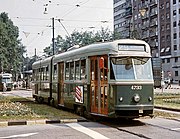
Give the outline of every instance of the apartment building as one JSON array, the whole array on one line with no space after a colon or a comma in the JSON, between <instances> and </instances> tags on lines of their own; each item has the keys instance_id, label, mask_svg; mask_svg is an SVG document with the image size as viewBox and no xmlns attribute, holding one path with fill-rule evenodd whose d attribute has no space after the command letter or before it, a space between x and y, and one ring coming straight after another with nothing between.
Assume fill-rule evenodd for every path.
<instances>
[{"instance_id":1,"label":"apartment building","mask_svg":"<svg viewBox=\"0 0 180 139\"><path fill-rule=\"evenodd\" d=\"M129 38L130 36L130 28L131 24L130 24L132 17L132 5L131 0L114 0L114 29L119 32L121 33L121 37L124 38Z\"/></svg>"},{"instance_id":2,"label":"apartment building","mask_svg":"<svg viewBox=\"0 0 180 139\"><path fill-rule=\"evenodd\" d=\"M164 75L164 77L171 77L174 81L178 82L180 79L180 41L179 37L180 33L180 0L114 0L114 30L120 32L123 38L131 38L142 39L146 41L146 42L150 44L152 53L152 57L161 57Z\"/></svg>"}]
</instances>

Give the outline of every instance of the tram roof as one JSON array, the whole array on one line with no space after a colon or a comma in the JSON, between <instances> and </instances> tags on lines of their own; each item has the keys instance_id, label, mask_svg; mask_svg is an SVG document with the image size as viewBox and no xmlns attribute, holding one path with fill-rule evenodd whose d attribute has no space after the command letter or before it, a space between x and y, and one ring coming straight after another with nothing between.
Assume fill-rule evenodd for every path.
<instances>
[{"instance_id":1,"label":"tram roof","mask_svg":"<svg viewBox=\"0 0 180 139\"><path fill-rule=\"evenodd\" d=\"M69 60L83 58L90 56L100 55L109 54L107 55L125 56L138 56L151 57L150 48L148 44L144 41L140 40L126 39L120 39L122 40L117 40L112 42L108 42L93 44L82 47L68 51L52 56L45 59L40 60L33 63L32 67L35 68L45 67L50 64L50 62L53 58L54 63L59 62L66 60ZM134 52L130 51L119 51L118 48L118 44L145 44L146 46L146 51L138 51Z\"/></svg>"},{"instance_id":2,"label":"tram roof","mask_svg":"<svg viewBox=\"0 0 180 139\"><path fill-rule=\"evenodd\" d=\"M53 56L49 57L45 59L42 59L33 63L32 67L35 68L35 67L38 68L45 66L48 66L46 65L50 64L50 62Z\"/></svg>"},{"instance_id":3,"label":"tram roof","mask_svg":"<svg viewBox=\"0 0 180 139\"><path fill-rule=\"evenodd\" d=\"M151 57L150 51L150 47L148 47L149 45L145 42L141 40L125 39L120 39L122 40L117 40L112 42L108 42L102 43L93 44L82 47L72 50L56 55L55 54L54 61L54 62L59 61L69 60L72 59L76 59L84 57L97 55L110 54L118 54L124 56L122 55L127 56L127 55L136 56L140 56L145 55L143 56ZM137 52L133 53L129 51L121 51L121 53L118 49L118 44L145 44L146 46L146 51L142 52Z\"/></svg>"}]
</instances>

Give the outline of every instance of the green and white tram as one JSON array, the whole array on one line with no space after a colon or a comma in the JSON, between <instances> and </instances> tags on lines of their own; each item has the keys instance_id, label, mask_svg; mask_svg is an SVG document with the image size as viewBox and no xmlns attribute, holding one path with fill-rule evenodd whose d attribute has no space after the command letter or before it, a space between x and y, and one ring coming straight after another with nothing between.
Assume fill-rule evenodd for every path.
<instances>
[{"instance_id":1,"label":"green and white tram","mask_svg":"<svg viewBox=\"0 0 180 139\"><path fill-rule=\"evenodd\" d=\"M46 101L51 104L72 109L81 114L96 115L108 117L117 117L136 118L142 116L153 116L153 78L151 60L151 53L149 45L145 42L140 40L124 39L106 43L93 44L65 52L34 63L33 66L34 87L33 96L38 102Z\"/></svg>"}]
</instances>

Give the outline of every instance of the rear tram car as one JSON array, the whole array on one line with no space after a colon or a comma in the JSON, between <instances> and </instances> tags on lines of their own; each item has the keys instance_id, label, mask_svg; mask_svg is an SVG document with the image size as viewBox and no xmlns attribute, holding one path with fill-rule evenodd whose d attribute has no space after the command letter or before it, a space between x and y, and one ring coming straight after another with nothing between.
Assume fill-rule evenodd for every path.
<instances>
[{"instance_id":1,"label":"rear tram car","mask_svg":"<svg viewBox=\"0 0 180 139\"><path fill-rule=\"evenodd\" d=\"M56 106L65 107L73 110L82 115L84 114L110 117L114 117L137 118L141 116L153 116L153 84L154 86L153 78L151 60L151 54L149 45L145 42L140 40L123 39L112 42L95 44L93 44L72 50L38 61L33 64L33 73L34 85L33 96L37 101L41 102L45 101Z\"/></svg>"}]
</instances>

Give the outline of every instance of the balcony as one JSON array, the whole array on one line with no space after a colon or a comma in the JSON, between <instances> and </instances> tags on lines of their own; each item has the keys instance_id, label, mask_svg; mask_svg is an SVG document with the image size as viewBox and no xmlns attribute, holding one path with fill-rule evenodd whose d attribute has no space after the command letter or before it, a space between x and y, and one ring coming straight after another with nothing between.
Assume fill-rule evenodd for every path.
<instances>
[{"instance_id":1,"label":"balcony","mask_svg":"<svg viewBox=\"0 0 180 139\"><path fill-rule=\"evenodd\" d=\"M150 16L153 16L158 14L157 10L150 12Z\"/></svg>"},{"instance_id":2,"label":"balcony","mask_svg":"<svg viewBox=\"0 0 180 139\"><path fill-rule=\"evenodd\" d=\"M148 28L148 23L146 23L142 25L142 29L144 30Z\"/></svg>"},{"instance_id":3,"label":"balcony","mask_svg":"<svg viewBox=\"0 0 180 139\"><path fill-rule=\"evenodd\" d=\"M143 35L142 33L142 39L145 39L149 37L149 34L148 33L144 33Z\"/></svg>"},{"instance_id":4,"label":"balcony","mask_svg":"<svg viewBox=\"0 0 180 139\"><path fill-rule=\"evenodd\" d=\"M151 21L150 24L151 28L153 26L157 26L158 24L158 22L156 21Z\"/></svg>"},{"instance_id":5,"label":"balcony","mask_svg":"<svg viewBox=\"0 0 180 139\"><path fill-rule=\"evenodd\" d=\"M132 10L132 5L129 1L127 4L126 2L126 8L131 8Z\"/></svg>"},{"instance_id":6,"label":"balcony","mask_svg":"<svg viewBox=\"0 0 180 139\"><path fill-rule=\"evenodd\" d=\"M148 2L144 2L146 3L142 3L142 9L148 9L148 4L149 6Z\"/></svg>"},{"instance_id":7,"label":"balcony","mask_svg":"<svg viewBox=\"0 0 180 139\"><path fill-rule=\"evenodd\" d=\"M132 16L132 8L126 8L125 17L126 18L128 18Z\"/></svg>"},{"instance_id":8,"label":"balcony","mask_svg":"<svg viewBox=\"0 0 180 139\"><path fill-rule=\"evenodd\" d=\"M150 0L150 1L149 5L152 6L159 4L158 3L158 1L156 0Z\"/></svg>"},{"instance_id":9,"label":"balcony","mask_svg":"<svg viewBox=\"0 0 180 139\"><path fill-rule=\"evenodd\" d=\"M156 31L151 31L149 35L151 36L149 37L153 37L158 35L158 32Z\"/></svg>"}]
</instances>

